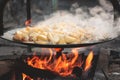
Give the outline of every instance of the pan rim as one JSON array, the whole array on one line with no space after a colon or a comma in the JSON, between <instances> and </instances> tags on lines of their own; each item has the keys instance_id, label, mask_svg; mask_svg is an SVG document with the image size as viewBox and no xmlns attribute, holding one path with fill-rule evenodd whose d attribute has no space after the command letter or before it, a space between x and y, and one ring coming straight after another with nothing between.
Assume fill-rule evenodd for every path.
<instances>
[{"instance_id":1,"label":"pan rim","mask_svg":"<svg viewBox=\"0 0 120 80\"><path fill-rule=\"evenodd\" d=\"M0 37L1 38L8 41L16 43L30 46L37 47L51 48L69 48L82 47L90 46L99 44L111 41L115 39L116 39L116 37L114 38L109 39L96 42L87 43L73 44L39 44L35 43L25 42L17 41L13 40L13 31L20 30L21 29L25 29L23 28L14 28L16 29L12 29L7 31L1 36ZM10 35L10 33L11 33L11 34ZM7 35L8 35L8 36L7 37ZM10 38L9 39L9 37L10 37Z\"/></svg>"}]
</instances>

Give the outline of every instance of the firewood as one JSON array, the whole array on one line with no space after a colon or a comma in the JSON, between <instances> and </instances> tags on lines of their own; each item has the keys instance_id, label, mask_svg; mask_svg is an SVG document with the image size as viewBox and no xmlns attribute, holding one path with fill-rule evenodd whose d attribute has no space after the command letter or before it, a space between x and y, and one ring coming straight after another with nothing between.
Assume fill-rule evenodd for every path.
<instances>
[{"instance_id":1,"label":"firewood","mask_svg":"<svg viewBox=\"0 0 120 80\"><path fill-rule=\"evenodd\" d=\"M26 64L25 62L18 60L16 64L15 68L18 68L15 70L19 70L17 71L25 74L31 77L32 78L38 77L43 78L53 79L57 77L58 76L60 76L58 74L52 71L40 69L32 67Z\"/></svg>"}]
</instances>

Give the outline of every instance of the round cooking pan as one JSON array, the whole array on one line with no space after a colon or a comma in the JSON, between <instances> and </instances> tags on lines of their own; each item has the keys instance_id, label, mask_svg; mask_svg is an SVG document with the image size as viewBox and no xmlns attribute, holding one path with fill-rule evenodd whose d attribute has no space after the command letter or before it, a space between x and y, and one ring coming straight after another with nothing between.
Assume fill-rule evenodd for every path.
<instances>
[{"instance_id":1,"label":"round cooking pan","mask_svg":"<svg viewBox=\"0 0 120 80\"><path fill-rule=\"evenodd\" d=\"M3 39L17 43L30 46L39 47L52 48L67 48L80 47L90 46L93 45L103 43L114 40L116 38L102 40L98 41L96 41L89 43L73 44L40 44L28 42L22 42L13 40L14 33L19 30L24 28L16 28L18 29L13 29L6 32L5 32L3 36L0 37Z\"/></svg>"},{"instance_id":2,"label":"round cooking pan","mask_svg":"<svg viewBox=\"0 0 120 80\"><path fill-rule=\"evenodd\" d=\"M43 44L29 43L21 42L13 40L14 33L18 30L22 28L17 28L19 29L14 29L6 32L2 35L4 36L1 36L1 38L6 40L18 43L30 46L40 47L53 48L69 48L78 47L82 47L89 46L102 43L114 40L116 38L102 40L96 41L93 42L93 41L89 43L74 44L56 44L58 45L52 44ZM1 0L0 4L1 4L2 7L0 7L0 12L1 10L0 14L0 18L1 16L0 21L0 28L1 26L0 32L0 36L2 32L3 34L3 16L4 8L6 4L9 0ZM114 8L115 13L116 12L119 12L120 13L119 10L120 12L120 9L119 0L110 0L110 1L112 4ZM30 18L30 14L27 14L28 17L27 18L28 21ZM27 12L30 13L30 10L28 9L27 8ZM27 6L30 7L30 6L31 5ZM114 18L116 18L115 16Z\"/></svg>"}]
</instances>

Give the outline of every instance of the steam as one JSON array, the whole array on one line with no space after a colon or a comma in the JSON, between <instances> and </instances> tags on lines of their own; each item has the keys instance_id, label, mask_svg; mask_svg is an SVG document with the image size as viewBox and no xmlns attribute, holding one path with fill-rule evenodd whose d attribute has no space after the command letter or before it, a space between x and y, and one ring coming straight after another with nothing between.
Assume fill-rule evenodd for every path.
<instances>
[{"instance_id":1,"label":"steam","mask_svg":"<svg viewBox=\"0 0 120 80\"><path fill-rule=\"evenodd\" d=\"M48 16L46 15L44 16L45 20L43 21L38 22L37 25L34 26L40 27L42 25L49 25L56 24L60 22L71 23L75 24L78 28L79 27L87 29L87 31L94 35L95 36L95 40L103 39L108 38L113 38L117 37L119 32L120 32L120 28L118 24L116 25L118 26L113 26L114 21L113 16L114 18L112 10L111 12L109 12L105 11L102 7L98 6L95 7L91 8L79 8L79 7L74 10L71 10L71 12L62 10L57 11L52 14ZM120 19L119 20L120 22Z\"/></svg>"}]
</instances>

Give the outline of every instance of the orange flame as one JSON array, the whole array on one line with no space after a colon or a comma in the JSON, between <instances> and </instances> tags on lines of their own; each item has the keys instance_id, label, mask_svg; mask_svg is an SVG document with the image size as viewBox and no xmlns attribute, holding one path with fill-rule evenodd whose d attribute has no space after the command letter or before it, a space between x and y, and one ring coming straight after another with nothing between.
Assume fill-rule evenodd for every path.
<instances>
[{"instance_id":1,"label":"orange flame","mask_svg":"<svg viewBox=\"0 0 120 80\"><path fill-rule=\"evenodd\" d=\"M41 56L33 55L33 56L32 58L28 58L27 60L27 64L35 68L46 70L49 70L54 72L60 75L61 76L65 77L66 76L70 76L75 67L81 67L83 63L82 59L79 55L78 50L79 49L75 48L73 49L72 49L71 53L66 54L62 53L62 55L60 57L56 58L56 55L54 55L53 49L48 49L49 51L49 56ZM86 59L85 64L85 69L84 69L85 71L89 69L91 67L91 63L93 62L91 62L93 58L93 52L91 51ZM56 50L56 52L62 49L59 48L54 49Z\"/></svg>"},{"instance_id":2,"label":"orange flame","mask_svg":"<svg viewBox=\"0 0 120 80\"><path fill-rule=\"evenodd\" d=\"M25 26L29 26L31 23L31 18L30 20L26 20L25 22Z\"/></svg>"},{"instance_id":3,"label":"orange flame","mask_svg":"<svg viewBox=\"0 0 120 80\"><path fill-rule=\"evenodd\" d=\"M85 69L84 70L86 71L91 67L92 61L94 54L93 56L93 51L91 51L86 59L85 65Z\"/></svg>"},{"instance_id":4,"label":"orange flame","mask_svg":"<svg viewBox=\"0 0 120 80\"><path fill-rule=\"evenodd\" d=\"M54 48L56 52L58 52L62 50L62 48Z\"/></svg>"},{"instance_id":5,"label":"orange flame","mask_svg":"<svg viewBox=\"0 0 120 80\"><path fill-rule=\"evenodd\" d=\"M23 79L24 80L33 80L33 79L26 75L27 74L22 73Z\"/></svg>"}]
</instances>

